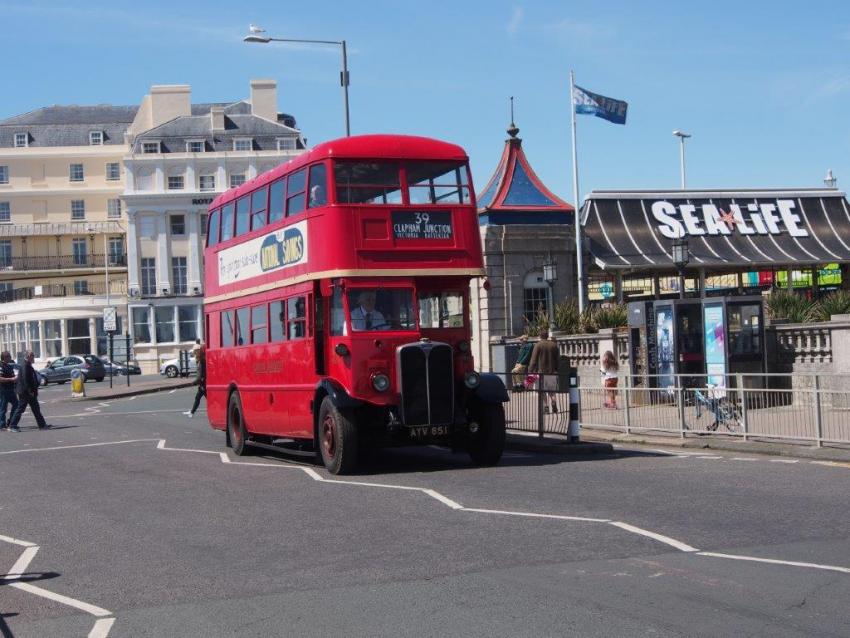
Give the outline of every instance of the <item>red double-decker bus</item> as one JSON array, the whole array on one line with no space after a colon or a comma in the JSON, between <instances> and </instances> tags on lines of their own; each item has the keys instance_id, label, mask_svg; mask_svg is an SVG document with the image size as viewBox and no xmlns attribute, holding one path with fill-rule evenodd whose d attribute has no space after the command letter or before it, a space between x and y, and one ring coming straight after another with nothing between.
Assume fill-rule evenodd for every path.
<instances>
[{"instance_id":1,"label":"red double-decker bus","mask_svg":"<svg viewBox=\"0 0 850 638\"><path fill-rule=\"evenodd\" d=\"M227 443L239 456L258 446L318 455L333 474L354 469L359 450L374 446L441 443L466 452L479 464L495 464L501 456L505 435L504 402L509 399L499 377L476 373L470 347L469 281L484 274L477 216L467 154L459 146L418 136L368 135L330 141L216 198L210 208L205 264L208 417L213 428L227 431Z\"/></svg>"}]
</instances>

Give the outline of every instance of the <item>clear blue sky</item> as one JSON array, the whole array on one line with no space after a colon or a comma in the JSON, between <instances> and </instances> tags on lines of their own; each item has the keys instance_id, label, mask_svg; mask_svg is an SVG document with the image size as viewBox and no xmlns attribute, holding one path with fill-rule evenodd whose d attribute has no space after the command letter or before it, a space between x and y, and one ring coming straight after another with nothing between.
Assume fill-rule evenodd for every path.
<instances>
[{"instance_id":1,"label":"clear blue sky","mask_svg":"<svg viewBox=\"0 0 850 638\"><path fill-rule=\"evenodd\" d=\"M499 159L509 121L508 96L515 95L517 124L531 163L549 188L572 203L568 79L571 67L584 88L630 102L627 126L618 126L590 116L579 116L579 162L582 195L595 188L677 188L679 177L678 141L670 133L677 128L694 134L686 149L690 187L820 187L827 168L833 168L841 187L850 187L850 2L717 2L707 3L675 2L458 1L290 2L255 0L249 3L179 2L37 2L0 0L4 26L0 50L4 64L0 119L49 104L137 104L152 84L188 83L197 102L245 99L250 78L275 78L279 83L279 109L294 114L310 145L343 135L338 50L290 45L247 45L240 42L250 22L261 25L273 36L349 41L352 133L388 132L418 134L448 139L464 146L471 156L477 191L482 189Z\"/></svg>"}]
</instances>

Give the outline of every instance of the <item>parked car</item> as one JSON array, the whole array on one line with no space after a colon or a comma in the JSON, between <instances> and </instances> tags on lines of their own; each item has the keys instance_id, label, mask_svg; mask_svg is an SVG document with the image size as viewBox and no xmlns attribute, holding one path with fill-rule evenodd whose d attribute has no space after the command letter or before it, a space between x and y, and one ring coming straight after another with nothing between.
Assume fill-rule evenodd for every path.
<instances>
[{"instance_id":1,"label":"parked car","mask_svg":"<svg viewBox=\"0 0 850 638\"><path fill-rule=\"evenodd\" d=\"M137 363L133 362L122 363L110 361L108 357L102 356L100 359L104 365L106 374L108 375L111 367L113 376L130 374L131 375L141 374L141 368Z\"/></svg>"},{"instance_id":2,"label":"parked car","mask_svg":"<svg viewBox=\"0 0 850 638\"><path fill-rule=\"evenodd\" d=\"M16 363L11 363L12 367L14 371L16 379L19 374L20 374L21 366ZM44 376L40 370L36 370L36 372L40 385L45 385L44 380Z\"/></svg>"},{"instance_id":3,"label":"parked car","mask_svg":"<svg viewBox=\"0 0 850 638\"><path fill-rule=\"evenodd\" d=\"M170 378L175 378L179 376L188 376L197 372L197 363L194 357L190 355L188 358L188 369L181 370L180 358L176 358L165 361L160 368L160 374Z\"/></svg>"},{"instance_id":4,"label":"parked car","mask_svg":"<svg viewBox=\"0 0 850 638\"><path fill-rule=\"evenodd\" d=\"M73 355L56 359L40 371L44 379L42 385L47 385L51 383L64 383L70 380L73 369L78 369L82 372L84 381L91 379L102 382L107 373L103 363L96 355L89 354L87 355Z\"/></svg>"}]
</instances>

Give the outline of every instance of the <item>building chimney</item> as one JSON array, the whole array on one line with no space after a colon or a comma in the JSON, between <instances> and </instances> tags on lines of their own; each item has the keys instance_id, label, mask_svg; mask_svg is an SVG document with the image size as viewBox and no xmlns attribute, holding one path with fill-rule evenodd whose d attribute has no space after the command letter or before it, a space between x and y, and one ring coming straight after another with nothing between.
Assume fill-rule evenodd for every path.
<instances>
[{"instance_id":1,"label":"building chimney","mask_svg":"<svg viewBox=\"0 0 850 638\"><path fill-rule=\"evenodd\" d=\"M211 124L211 128L213 132L217 132L224 131L225 127L224 122L224 107L220 106L212 106L210 110Z\"/></svg>"},{"instance_id":2,"label":"building chimney","mask_svg":"<svg viewBox=\"0 0 850 638\"><path fill-rule=\"evenodd\" d=\"M250 84L251 92L250 99L252 110L252 114L263 118L273 122L277 122L277 101L276 80L251 80Z\"/></svg>"},{"instance_id":3,"label":"building chimney","mask_svg":"<svg viewBox=\"0 0 850 638\"><path fill-rule=\"evenodd\" d=\"M150 106L151 128L180 116L191 116L191 89L189 85L160 85L151 87L150 96Z\"/></svg>"}]
</instances>

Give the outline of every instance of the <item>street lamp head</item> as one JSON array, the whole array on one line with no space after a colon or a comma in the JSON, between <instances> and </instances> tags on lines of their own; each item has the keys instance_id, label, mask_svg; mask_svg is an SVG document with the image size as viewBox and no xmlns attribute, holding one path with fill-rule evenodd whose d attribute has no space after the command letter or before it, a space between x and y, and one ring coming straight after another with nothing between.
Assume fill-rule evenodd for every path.
<instances>
[{"instance_id":1,"label":"street lamp head","mask_svg":"<svg viewBox=\"0 0 850 638\"><path fill-rule=\"evenodd\" d=\"M543 265L543 277L546 282L550 284L554 283L557 279L557 267L554 261Z\"/></svg>"},{"instance_id":2,"label":"street lamp head","mask_svg":"<svg viewBox=\"0 0 850 638\"><path fill-rule=\"evenodd\" d=\"M674 130L672 134L678 137L683 139L692 137L692 135L684 132L680 130Z\"/></svg>"},{"instance_id":3,"label":"street lamp head","mask_svg":"<svg viewBox=\"0 0 850 638\"><path fill-rule=\"evenodd\" d=\"M260 43L265 44L270 42L271 38L253 34L243 37L243 42L250 43Z\"/></svg>"},{"instance_id":4,"label":"street lamp head","mask_svg":"<svg viewBox=\"0 0 850 638\"><path fill-rule=\"evenodd\" d=\"M688 244L688 240L685 238L679 238L673 242L672 249L672 260L678 269L684 269L690 261L690 257Z\"/></svg>"}]
</instances>

